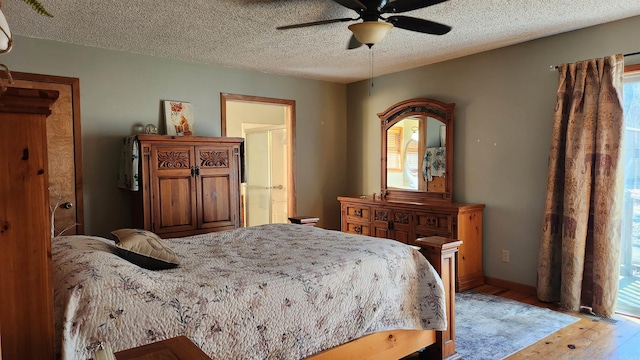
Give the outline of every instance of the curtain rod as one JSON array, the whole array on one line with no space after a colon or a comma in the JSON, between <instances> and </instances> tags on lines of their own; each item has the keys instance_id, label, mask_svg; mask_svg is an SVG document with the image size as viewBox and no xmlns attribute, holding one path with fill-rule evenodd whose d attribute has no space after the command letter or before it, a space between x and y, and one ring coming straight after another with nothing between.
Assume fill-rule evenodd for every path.
<instances>
[{"instance_id":1,"label":"curtain rod","mask_svg":"<svg viewBox=\"0 0 640 360\"><path fill-rule=\"evenodd\" d=\"M629 53L623 55L623 57L633 56L636 55L640 55L640 51L637 52ZM550 67L550 71L554 71L558 69L558 66L556 65L551 65Z\"/></svg>"}]
</instances>

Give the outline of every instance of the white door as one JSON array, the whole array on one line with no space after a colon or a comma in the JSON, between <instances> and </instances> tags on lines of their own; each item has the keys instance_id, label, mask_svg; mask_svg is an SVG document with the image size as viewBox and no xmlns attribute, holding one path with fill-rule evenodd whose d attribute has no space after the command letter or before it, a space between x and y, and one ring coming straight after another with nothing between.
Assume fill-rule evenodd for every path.
<instances>
[{"instance_id":1,"label":"white door","mask_svg":"<svg viewBox=\"0 0 640 360\"><path fill-rule=\"evenodd\" d=\"M245 218L246 226L252 226L271 223L287 223L288 219L287 210L287 135L285 126L268 127L246 130L245 139L247 179L245 186Z\"/></svg>"}]
</instances>

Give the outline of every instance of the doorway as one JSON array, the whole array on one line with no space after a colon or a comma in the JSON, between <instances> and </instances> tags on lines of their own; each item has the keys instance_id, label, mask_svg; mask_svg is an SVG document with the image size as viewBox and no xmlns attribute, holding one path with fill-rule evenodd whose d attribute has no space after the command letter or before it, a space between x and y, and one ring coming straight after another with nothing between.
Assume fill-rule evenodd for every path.
<instances>
[{"instance_id":1,"label":"doorway","mask_svg":"<svg viewBox=\"0 0 640 360\"><path fill-rule=\"evenodd\" d=\"M288 219L287 202L287 174L286 170L287 150L287 135L285 126L277 126L275 127L261 127L245 130L245 155L247 159L247 169L246 182L243 186L246 226L251 226L272 223L287 223Z\"/></svg>"},{"instance_id":2,"label":"doorway","mask_svg":"<svg viewBox=\"0 0 640 360\"><path fill-rule=\"evenodd\" d=\"M273 223L286 223L289 217L296 216L295 159L295 101L280 99L221 93L221 120L222 136L245 137L245 161L246 181L241 187L242 227Z\"/></svg>"}]
</instances>

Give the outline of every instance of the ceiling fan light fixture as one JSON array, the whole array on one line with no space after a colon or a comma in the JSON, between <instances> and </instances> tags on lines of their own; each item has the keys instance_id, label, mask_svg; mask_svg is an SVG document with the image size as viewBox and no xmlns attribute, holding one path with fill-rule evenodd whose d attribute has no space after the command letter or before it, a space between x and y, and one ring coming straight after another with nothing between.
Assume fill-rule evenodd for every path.
<instances>
[{"instance_id":1,"label":"ceiling fan light fixture","mask_svg":"<svg viewBox=\"0 0 640 360\"><path fill-rule=\"evenodd\" d=\"M11 32L9 28L8 24L2 10L0 10L0 53L5 53L10 51L13 43L12 38Z\"/></svg>"},{"instance_id":2,"label":"ceiling fan light fixture","mask_svg":"<svg viewBox=\"0 0 640 360\"><path fill-rule=\"evenodd\" d=\"M375 44L383 40L386 35L393 26L393 25L387 22L375 21L363 21L365 22L356 23L348 26L349 29L360 43L365 44L370 47Z\"/></svg>"}]
</instances>

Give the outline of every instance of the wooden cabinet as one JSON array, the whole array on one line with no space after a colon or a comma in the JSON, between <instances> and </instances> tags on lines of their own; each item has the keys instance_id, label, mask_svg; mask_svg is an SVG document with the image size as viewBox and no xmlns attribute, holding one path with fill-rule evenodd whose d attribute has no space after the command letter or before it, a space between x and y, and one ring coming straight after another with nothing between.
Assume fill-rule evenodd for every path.
<instances>
[{"instance_id":1,"label":"wooden cabinet","mask_svg":"<svg viewBox=\"0 0 640 360\"><path fill-rule=\"evenodd\" d=\"M58 91L30 89L10 88L0 96L0 312L0 327L2 332L0 342L2 358L6 360L21 359L54 359L54 348L53 291L51 275L51 239L48 180L46 118L50 113L50 108L58 96Z\"/></svg>"},{"instance_id":2,"label":"wooden cabinet","mask_svg":"<svg viewBox=\"0 0 640 360\"><path fill-rule=\"evenodd\" d=\"M186 236L201 233L233 229L240 226L240 173L242 138L212 137L181 137L173 136L143 135L139 136L141 152L141 191L134 192L132 201L134 226L152 231L162 237Z\"/></svg>"},{"instance_id":3,"label":"wooden cabinet","mask_svg":"<svg viewBox=\"0 0 640 360\"><path fill-rule=\"evenodd\" d=\"M411 243L412 241L413 218L410 210L395 208L373 206L372 209L373 216L372 220L373 228L373 236L377 237L394 239L404 243Z\"/></svg>"},{"instance_id":4,"label":"wooden cabinet","mask_svg":"<svg viewBox=\"0 0 640 360\"><path fill-rule=\"evenodd\" d=\"M418 245L415 240L424 237L437 236L462 240L458 253L456 286L460 292L475 287L484 283L484 276L482 268L482 215L485 204L466 204L443 202L418 203L406 202L375 200L371 197L364 197L338 197L341 204L341 231L346 232L392 239L411 245Z\"/></svg>"}]
</instances>

